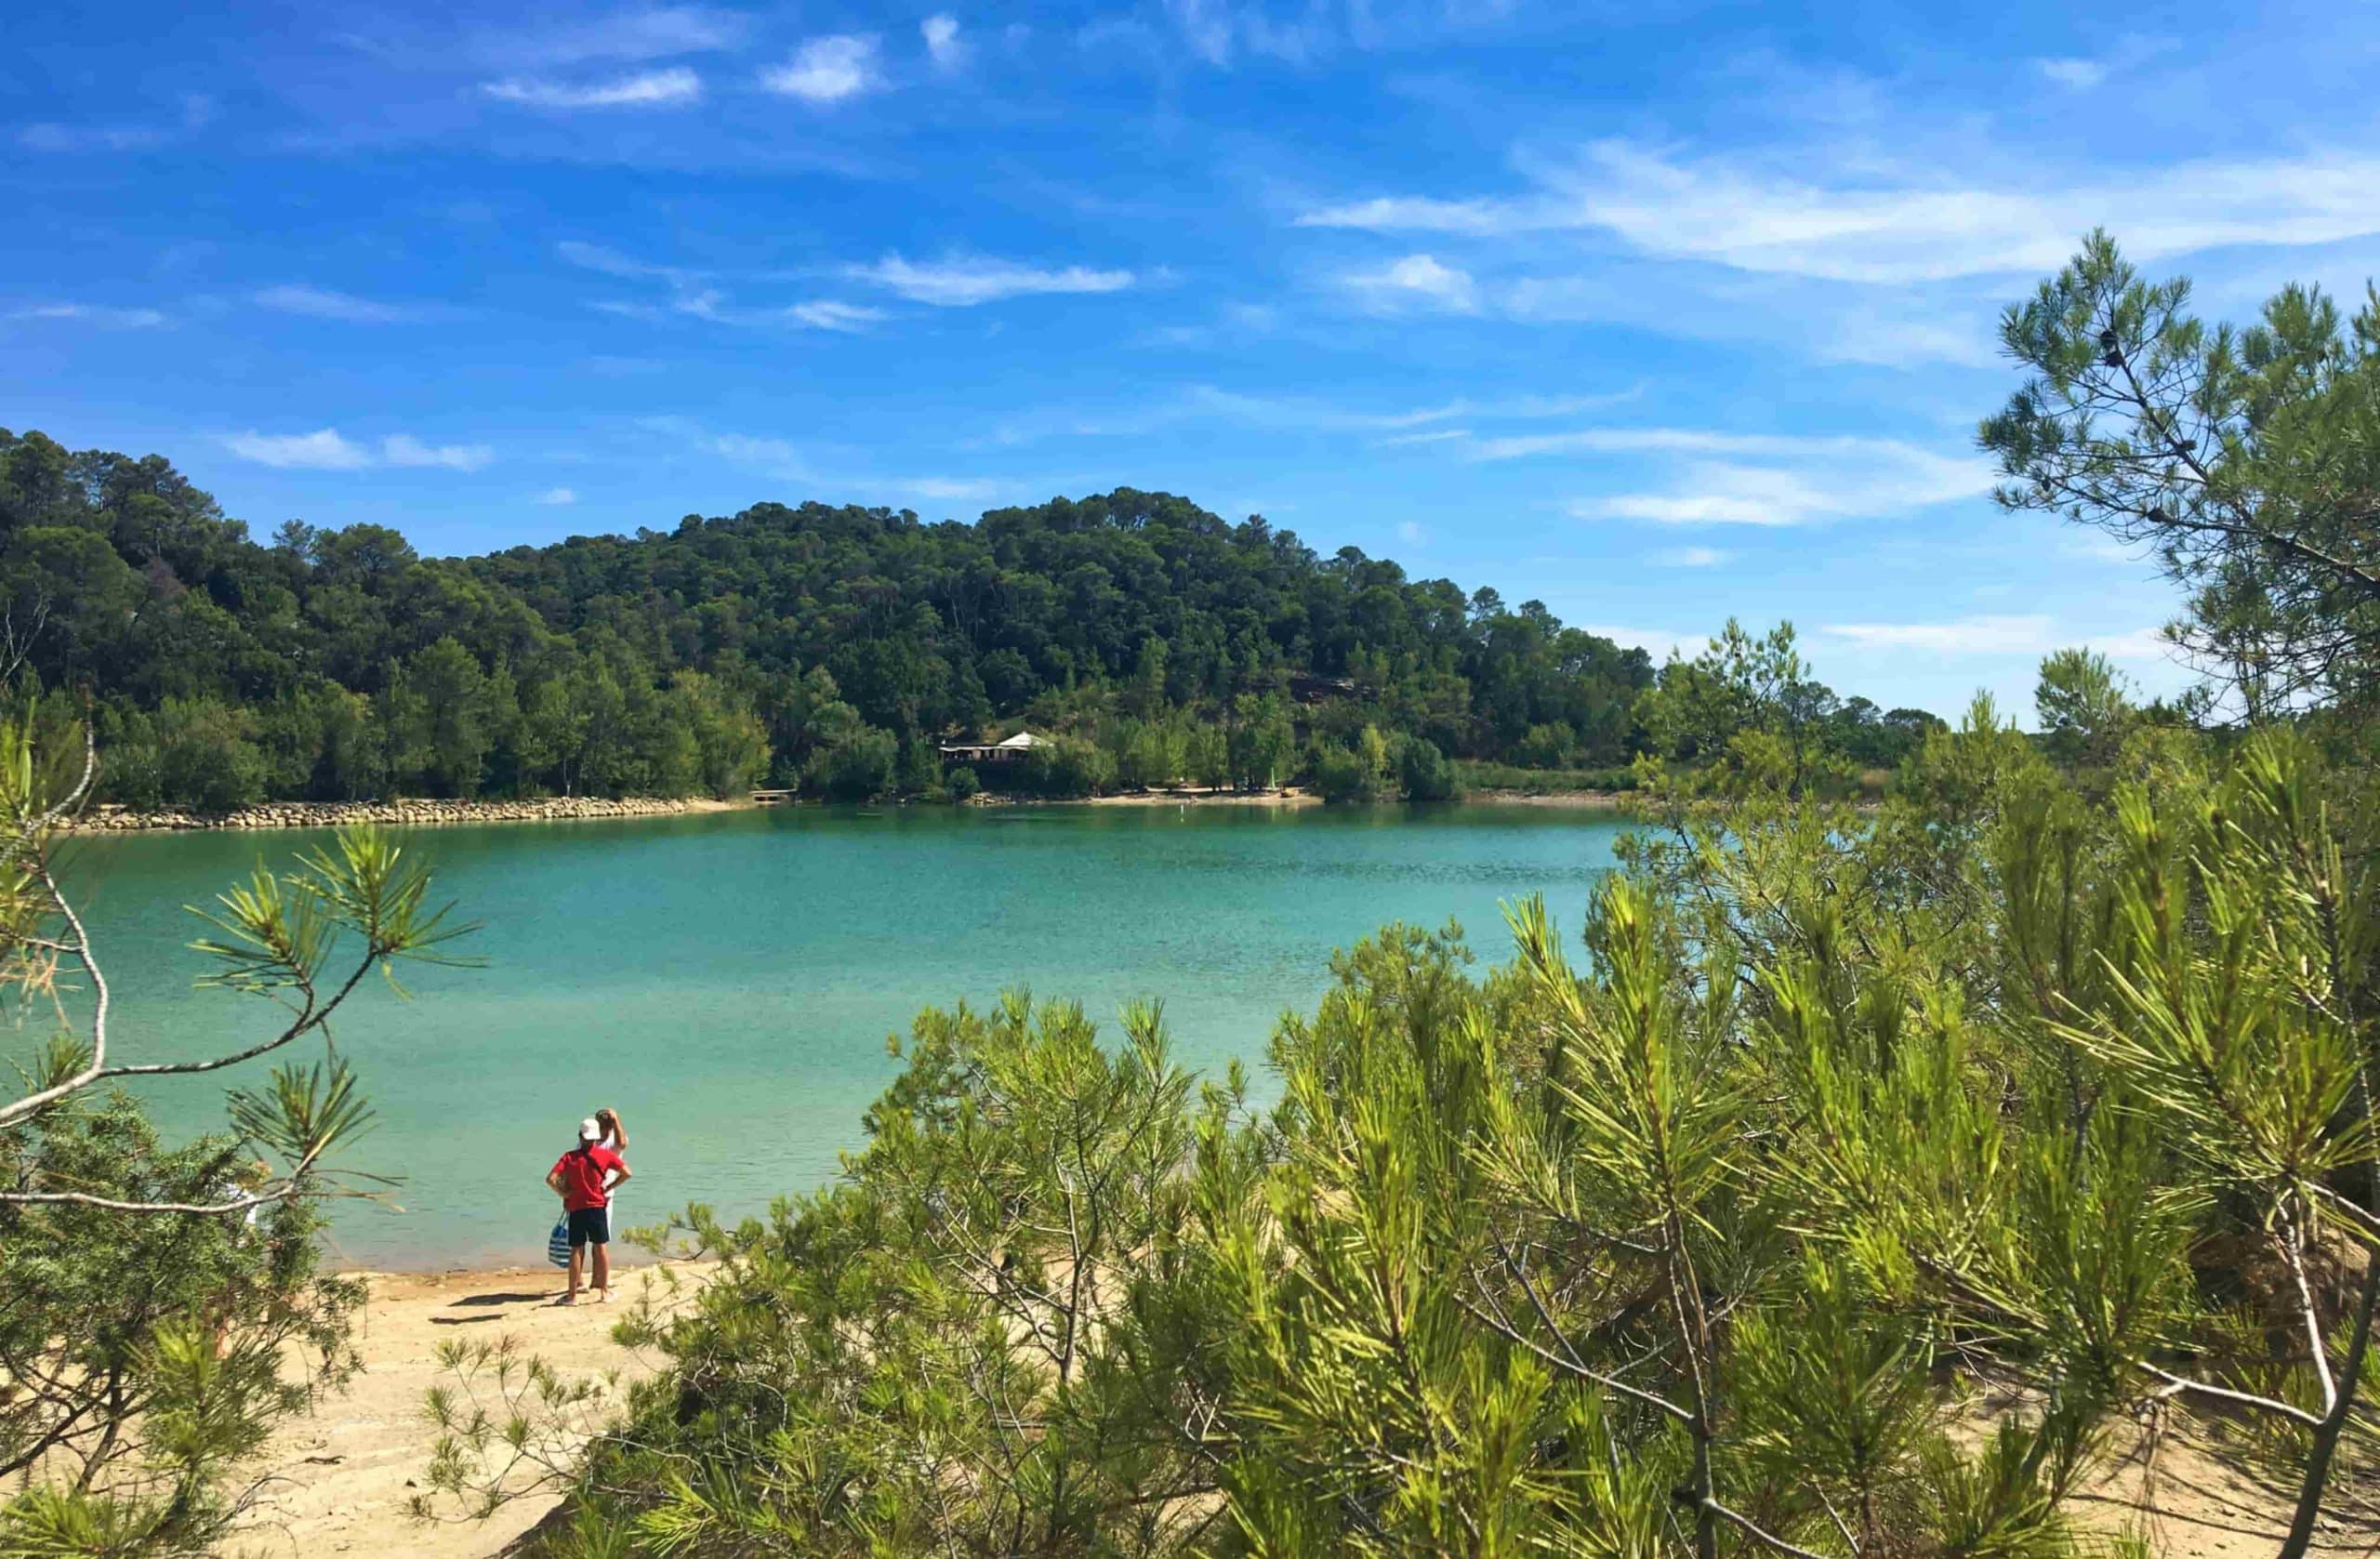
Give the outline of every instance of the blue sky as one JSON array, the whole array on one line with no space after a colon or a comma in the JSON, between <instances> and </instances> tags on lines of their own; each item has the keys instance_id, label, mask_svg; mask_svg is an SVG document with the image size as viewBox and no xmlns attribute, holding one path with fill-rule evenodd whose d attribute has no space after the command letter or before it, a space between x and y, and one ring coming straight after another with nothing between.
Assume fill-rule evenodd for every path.
<instances>
[{"instance_id":1,"label":"blue sky","mask_svg":"<svg viewBox=\"0 0 2380 1559\"><path fill-rule=\"evenodd\" d=\"M1791 619L1836 688L1952 711L1978 686L2028 713L2033 667L2050 647L2096 643L2152 691L2186 681L2152 640L2176 602L2149 567L2087 533L1995 511L1971 432L2015 382L1992 344L1992 319L2102 222L2152 271L2192 274L2208 311L2240 316L2291 277L2360 296L2380 244L2380 154L2369 97L2380 17L2358 6L1942 7L1100 0L1100 4L586 7L116 5L20 4L0 70L0 420L84 446L165 452L262 535L284 519L396 524L430 551L472 551L812 497L910 508L932 519L1126 484L1180 492L1233 519L1258 511L1325 551L1350 544L1665 651L1724 622Z\"/></svg>"}]
</instances>

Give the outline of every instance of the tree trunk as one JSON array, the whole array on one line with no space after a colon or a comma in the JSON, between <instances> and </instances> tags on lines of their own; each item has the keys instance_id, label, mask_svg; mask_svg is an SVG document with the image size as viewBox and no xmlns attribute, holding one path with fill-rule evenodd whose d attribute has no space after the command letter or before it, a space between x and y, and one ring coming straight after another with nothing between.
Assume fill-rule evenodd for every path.
<instances>
[{"instance_id":1,"label":"tree trunk","mask_svg":"<svg viewBox=\"0 0 2380 1559\"><path fill-rule=\"evenodd\" d=\"M2311 1544L2335 1447L2352 1412L2368 1347L2376 1301L2380 1301L2380 1251L2367 1253L2367 1267L2348 1347L2338 1372L2336 1401L2314 1433L2294 1515L2277 1559L2304 1559Z\"/></svg>"}]
</instances>

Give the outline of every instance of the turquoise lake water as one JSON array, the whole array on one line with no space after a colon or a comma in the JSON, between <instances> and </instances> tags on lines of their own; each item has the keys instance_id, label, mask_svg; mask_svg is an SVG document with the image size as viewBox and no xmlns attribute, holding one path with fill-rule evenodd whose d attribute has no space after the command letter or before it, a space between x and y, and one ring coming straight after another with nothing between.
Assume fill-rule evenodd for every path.
<instances>
[{"instance_id":1,"label":"turquoise lake water","mask_svg":"<svg viewBox=\"0 0 2380 1559\"><path fill-rule=\"evenodd\" d=\"M987 1001L1010 985L1080 1000L1108 1033L1124 1000L1161 997L1181 1063L1204 1072L1241 1056L1269 1098L1262 1053L1282 1011L1311 1009L1327 984L1329 955L1387 922L1461 923L1485 959L1507 954L1499 904L1541 892L1565 928L1574 928L1621 827L1606 815L1545 808L1475 806L1435 809L1094 808L775 810L666 819L420 829L405 839L437 865L441 892L486 927L468 944L486 968L407 971L410 1002L366 985L337 1024L337 1043L357 1063L379 1118L344 1162L402 1178L401 1212L360 1202L340 1207L333 1233L340 1264L432 1269L539 1262L554 1203L540 1182L580 1116L611 1103L628 1119L637 1178L623 1198L622 1221L639 1222L695 1199L738 1214L832 1176L840 1151L858 1145L860 1114L897 1070L883 1043L923 1006ZM70 878L116 988L115 1054L130 1061L192 1056L262 1035L272 1014L254 999L192 988L205 962L186 945L205 929L187 912L263 860L282 862L327 836L295 831L86 839L72 845ZM182 1130L220 1121L220 1088L203 1080L159 1094L160 1119Z\"/></svg>"}]
</instances>

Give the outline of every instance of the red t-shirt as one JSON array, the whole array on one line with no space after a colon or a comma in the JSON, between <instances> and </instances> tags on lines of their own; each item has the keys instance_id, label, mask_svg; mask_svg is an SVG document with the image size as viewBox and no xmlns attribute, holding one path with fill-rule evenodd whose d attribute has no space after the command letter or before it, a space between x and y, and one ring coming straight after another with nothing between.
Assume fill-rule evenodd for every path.
<instances>
[{"instance_id":1,"label":"red t-shirt","mask_svg":"<svg viewBox=\"0 0 2380 1559\"><path fill-rule=\"evenodd\" d=\"M627 1167L615 1152L600 1144L588 1144L565 1153L557 1162L552 1172L561 1178L566 1210L602 1209L609 1203L605 1182L609 1171Z\"/></svg>"}]
</instances>

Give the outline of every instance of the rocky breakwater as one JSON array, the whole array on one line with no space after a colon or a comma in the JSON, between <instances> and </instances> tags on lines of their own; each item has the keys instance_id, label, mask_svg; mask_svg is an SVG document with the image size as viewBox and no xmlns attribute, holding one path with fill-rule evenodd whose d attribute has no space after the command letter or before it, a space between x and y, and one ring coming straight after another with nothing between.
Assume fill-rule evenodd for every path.
<instances>
[{"instance_id":1,"label":"rocky breakwater","mask_svg":"<svg viewBox=\"0 0 2380 1559\"><path fill-rule=\"evenodd\" d=\"M148 812L105 807L92 809L76 821L78 830L95 832L195 829L326 828L364 822L395 826L634 818L710 810L720 803L668 799L551 798L533 800L484 801L424 799L342 802L276 802L221 813L168 811Z\"/></svg>"}]
</instances>

